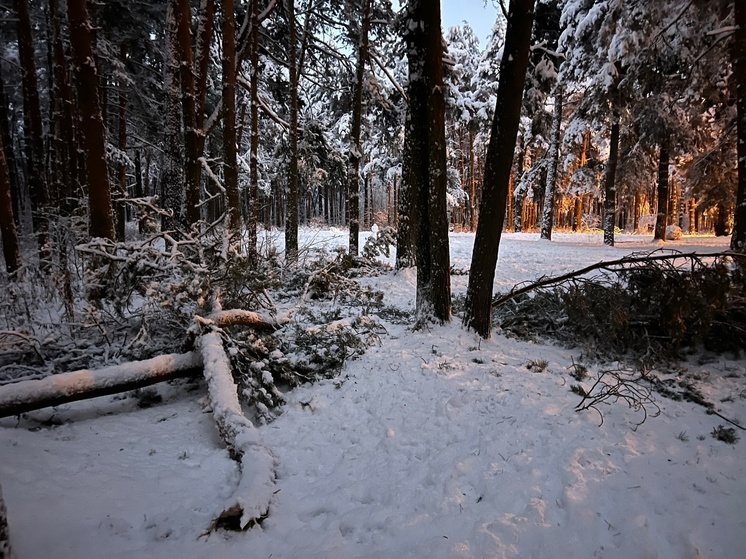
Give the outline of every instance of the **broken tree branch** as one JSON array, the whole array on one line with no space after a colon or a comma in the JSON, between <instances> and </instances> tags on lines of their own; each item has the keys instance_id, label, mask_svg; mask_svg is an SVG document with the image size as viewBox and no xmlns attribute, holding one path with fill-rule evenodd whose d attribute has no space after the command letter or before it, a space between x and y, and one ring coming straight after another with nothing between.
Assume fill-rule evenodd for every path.
<instances>
[{"instance_id":1,"label":"broken tree branch","mask_svg":"<svg viewBox=\"0 0 746 559\"><path fill-rule=\"evenodd\" d=\"M552 277L543 276L534 282L519 284L506 294L493 299L493 308L501 305L519 296L534 290L562 283L570 279L579 277L593 271L602 270L613 272L618 272L626 266L654 261L682 259L722 258L726 257L746 259L746 255L732 251L728 251L702 254L693 252L689 253L674 252L667 254L658 254L654 251L641 256L638 252L616 260L599 262L568 273Z\"/></svg>"}]
</instances>

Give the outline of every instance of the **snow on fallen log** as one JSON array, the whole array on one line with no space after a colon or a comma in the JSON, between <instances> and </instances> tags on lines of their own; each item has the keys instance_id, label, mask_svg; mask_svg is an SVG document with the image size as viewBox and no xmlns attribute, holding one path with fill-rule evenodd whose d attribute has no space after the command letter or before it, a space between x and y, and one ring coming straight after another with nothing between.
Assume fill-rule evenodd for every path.
<instances>
[{"instance_id":1,"label":"snow on fallen log","mask_svg":"<svg viewBox=\"0 0 746 559\"><path fill-rule=\"evenodd\" d=\"M219 332L210 330L200 336L197 343L202 356L205 377L216 423L220 434L233 458L240 464L241 479L227 507L213 523L213 527L243 529L261 520L267 516L271 499L275 492L275 458L263 442L257 429L243 414L238 397L238 391L231 372L229 359L225 352Z\"/></svg>"},{"instance_id":2,"label":"snow on fallen log","mask_svg":"<svg viewBox=\"0 0 746 559\"><path fill-rule=\"evenodd\" d=\"M202 367L202 357L197 351L181 354L166 354L146 360L126 363L107 367L97 370L82 370L58 374L37 380L29 380L0 386L0 418L12 416L46 407L60 405L80 400L119 393L144 387L169 380L197 374Z\"/></svg>"}]
</instances>

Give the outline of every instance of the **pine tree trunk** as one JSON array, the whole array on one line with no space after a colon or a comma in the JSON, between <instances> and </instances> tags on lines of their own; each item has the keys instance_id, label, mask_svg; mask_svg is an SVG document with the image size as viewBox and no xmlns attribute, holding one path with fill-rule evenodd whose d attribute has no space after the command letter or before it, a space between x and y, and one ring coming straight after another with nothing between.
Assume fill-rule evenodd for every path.
<instances>
[{"instance_id":1,"label":"pine tree trunk","mask_svg":"<svg viewBox=\"0 0 746 559\"><path fill-rule=\"evenodd\" d=\"M542 219L541 238L547 240L551 241L554 217L555 197L559 159L559 153L561 129L561 121L563 105L563 90L561 85L557 84L555 95L555 103L551 137L551 143L549 151L549 169L547 175Z\"/></svg>"},{"instance_id":2,"label":"pine tree trunk","mask_svg":"<svg viewBox=\"0 0 746 559\"><path fill-rule=\"evenodd\" d=\"M50 252L48 214L49 194L44 165L44 149L43 132L33 40L29 10L27 0L16 0L18 16L18 50L22 72L25 141L29 157L28 166L28 180L32 210L32 221L37 240L42 266L47 267Z\"/></svg>"},{"instance_id":3,"label":"pine tree trunk","mask_svg":"<svg viewBox=\"0 0 746 559\"><path fill-rule=\"evenodd\" d=\"M666 236L667 214L669 190L668 180L669 168L669 153L666 145L661 144L660 148L659 161L657 191L658 207L655 227L654 240L666 241Z\"/></svg>"},{"instance_id":4,"label":"pine tree trunk","mask_svg":"<svg viewBox=\"0 0 746 559\"><path fill-rule=\"evenodd\" d=\"M474 144L474 131L470 129L469 134L469 166L470 188L470 231L475 231L477 224L477 211L476 188L475 163Z\"/></svg>"},{"instance_id":5,"label":"pine tree trunk","mask_svg":"<svg viewBox=\"0 0 746 559\"><path fill-rule=\"evenodd\" d=\"M730 245L732 250L746 253L746 6L743 1L736 1L734 5L736 29L733 36L733 65L736 88L737 123L737 155L738 183L732 236Z\"/></svg>"},{"instance_id":6,"label":"pine tree trunk","mask_svg":"<svg viewBox=\"0 0 746 559\"><path fill-rule=\"evenodd\" d=\"M697 232L696 223L696 198L689 200L688 205L688 210L689 226L688 230L689 234L693 234Z\"/></svg>"},{"instance_id":7,"label":"pine tree trunk","mask_svg":"<svg viewBox=\"0 0 746 559\"><path fill-rule=\"evenodd\" d=\"M231 234L239 234L241 225L240 202L239 198L236 137L236 120L235 99L236 65L234 6L234 0L222 0L223 20L222 30L223 38L222 69L223 115L224 184L227 193L228 227Z\"/></svg>"},{"instance_id":8,"label":"pine tree trunk","mask_svg":"<svg viewBox=\"0 0 746 559\"><path fill-rule=\"evenodd\" d=\"M162 217L161 230L175 232L179 224L183 222L184 191L183 187L184 179L184 172L182 142L180 130L182 117L181 112L179 66L178 25L178 0L169 0L167 9L166 24L166 34L167 40L165 78L164 88L166 99L166 110L164 132L164 160L160 184L162 205L171 215Z\"/></svg>"},{"instance_id":9,"label":"pine tree trunk","mask_svg":"<svg viewBox=\"0 0 746 559\"><path fill-rule=\"evenodd\" d=\"M398 192L397 211L397 238L396 269L414 266L414 234L416 227L416 218L414 206L414 196L412 188L415 179L410 175L413 168L415 159L420 150L416 139L409 141L405 139L402 152L402 178ZM407 111L404 124L405 132L411 128L411 113ZM418 150L414 150L416 143Z\"/></svg>"},{"instance_id":10,"label":"pine tree trunk","mask_svg":"<svg viewBox=\"0 0 746 559\"><path fill-rule=\"evenodd\" d=\"M98 74L92 48L92 28L86 8L86 0L67 0L69 27L78 88L78 105L82 123L81 128L84 144L83 148L88 182L90 219L89 232L92 237L99 237L113 240L115 236L112 214L111 195L105 151L105 130L102 115Z\"/></svg>"},{"instance_id":11,"label":"pine tree trunk","mask_svg":"<svg viewBox=\"0 0 746 559\"><path fill-rule=\"evenodd\" d=\"M482 198L480 205L480 218L476 232L464 313L464 325L474 330L485 339L491 336L491 316L493 283L505 213L507 188L519 124L523 90L528 62L535 0L513 0L510 4L504 50L501 62L496 104L483 178Z\"/></svg>"},{"instance_id":12,"label":"pine tree trunk","mask_svg":"<svg viewBox=\"0 0 746 559\"><path fill-rule=\"evenodd\" d=\"M19 179L17 171L17 167L10 128L10 123L8 111L9 104L5 92L5 88L4 81L2 77L2 64L0 64L0 129L2 142L5 147L5 154L8 171L10 193L12 202L12 208L15 225L17 229L20 225L20 208Z\"/></svg>"},{"instance_id":13,"label":"pine tree trunk","mask_svg":"<svg viewBox=\"0 0 746 559\"><path fill-rule=\"evenodd\" d=\"M2 238L3 251L5 262L6 270L9 275L13 274L21 267L21 258L19 248L16 225L14 220L9 177L8 168L2 137L0 135L0 234Z\"/></svg>"},{"instance_id":14,"label":"pine tree trunk","mask_svg":"<svg viewBox=\"0 0 746 559\"><path fill-rule=\"evenodd\" d=\"M250 260L255 263L257 256L257 231L259 216L258 162L258 149L259 141L258 112L259 102L258 97L259 75L259 12L257 0L252 0L251 7L250 63L251 67L250 94L250 159L249 196L249 207L247 223L248 237L248 251Z\"/></svg>"},{"instance_id":15,"label":"pine tree trunk","mask_svg":"<svg viewBox=\"0 0 746 559\"><path fill-rule=\"evenodd\" d=\"M365 67L368 56L368 33L370 25L370 0L363 0L363 9L359 41L357 46L358 54L355 78L350 145L350 151L348 159L348 186L347 205L349 213L348 221L349 227L349 254L357 255L359 251L359 233L360 229L359 208L359 197L360 187L359 183L360 165L362 155L361 132L362 110L362 98L364 83Z\"/></svg>"},{"instance_id":16,"label":"pine tree trunk","mask_svg":"<svg viewBox=\"0 0 746 559\"><path fill-rule=\"evenodd\" d=\"M124 200L127 198L126 169L124 162L120 162L118 166L118 200L115 205L117 220L116 236L118 241L125 242L126 222L126 204ZM125 84L122 80L119 85L118 128L118 148L123 154L126 150L127 140L126 109L126 93ZM120 60L123 65L126 63L127 47L124 42L120 47Z\"/></svg>"},{"instance_id":17,"label":"pine tree trunk","mask_svg":"<svg viewBox=\"0 0 746 559\"><path fill-rule=\"evenodd\" d=\"M410 169L403 173L408 180L417 220L415 258L417 269L417 313L420 324L434 319L440 323L450 320L451 307L450 294L450 262L446 200L446 185L445 104L442 61L443 51L440 27L440 5L414 0L408 4L408 18L413 21L420 21L422 25L407 30L405 36L409 61L408 126L405 132L405 142L409 144L410 157L402 163Z\"/></svg>"},{"instance_id":18,"label":"pine tree trunk","mask_svg":"<svg viewBox=\"0 0 746 559\"><path fill-rule=\"evenodd\" d=\"M513 200L513 214L508 217L512 220L513 232L521 232L522 227L524 194L520 191L516 190L514 185ZM526 153L526 149L521 138L518 150L518 155L513 165L511 176L515 177L515 180L520 180L522 177Z\"/></svg>"},{"instance_id":19,"label":"pine tree trunk","mask_svg":"<svg viewBox=\"0 0 746 559\"><path fill-rule=\"evenodd\" d=\"M618 163L619 121L618 117L615 115L612 123L610 143L610 151L605 171L605 175L604 179L605 183L604 220L604 244L610 246L614 246L615 241L614 236L616 205L616 172Z\"/></svg>"},{"instance_id":20,"label":"pine tree trunk","mask_svg":"<svg viewBox=\"0 0 746 559\"><path fill-rule=\"evenodd\" d=\"M298 62L295 0L285 0L289 31L288 36L288 69L290 77L289 143L290 147L286 196L287 204L285 223L286 259L290 262L297 260L298 246L298 228L299 206L298 193L299 189L298 118L298 93L299 73Z\"/></svg>"}]
</instances>

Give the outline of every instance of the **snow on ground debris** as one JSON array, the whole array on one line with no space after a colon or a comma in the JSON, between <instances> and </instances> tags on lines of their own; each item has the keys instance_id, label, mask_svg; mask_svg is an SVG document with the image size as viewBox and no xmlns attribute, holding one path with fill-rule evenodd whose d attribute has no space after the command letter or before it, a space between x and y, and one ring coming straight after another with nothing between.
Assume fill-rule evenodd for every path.
<instances>
[{"instance_id":1,"label":"snow on ground debris","mask_svg":"<svg viewBox=\"0 0 746 559\"><path fill-rule=\"evenodd\" d=\"M19 558L214 558L517 558L742 557L746 539L746 442L729 445L714 439L710 432L723 421L695 404L655 398L663 413L633 430L640 414L621 405L603 406L604 424L594 412L574 412L579 397L569 391L573 351L498 337L485 342L461 329L457 322L419 333L390 323L380 345L346 366L339 378L290 392L284 414L259 431L277 458L277 490L268 519L245 533L201 535L239 482L238 470L217 436L211 416L203 413L198 401L206 389L188 392L185 384L159 387L164 402L141 410L132 398L103 398L34 413L29 421L0 421L0 481L9 511L11 535ZM518 281L562 272L652 246L645 237L625 237L617 248L602 247L599 236L555 235L557 242L541 242L533 235L505 235L495 285L505 291ZM706 395L728 417L746 419L743 385L746 361L720 357L700 366L695 357L684 366L705 378ZM387 293L385 303L410 309L414 300L414 273L406 271L364 280ZM451 235L453 266L467 269L473 235ZM723 249L727 240L688 238L667 245L677 248ZM467 276L454 276L454 292L464 293ZM546 368L526 366L531 361L546 360ZM41 423L51 417L62 425Z\"/></svg>"}]
</instances>

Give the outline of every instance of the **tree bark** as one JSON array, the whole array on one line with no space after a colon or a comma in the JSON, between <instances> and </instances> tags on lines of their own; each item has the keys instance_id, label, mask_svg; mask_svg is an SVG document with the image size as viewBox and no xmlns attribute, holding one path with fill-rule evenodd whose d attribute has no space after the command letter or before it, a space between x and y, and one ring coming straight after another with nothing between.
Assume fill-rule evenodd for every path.
<instances>
[{"instance_id":1,"label":"tree bark","mask_svg":"<svg viewBox=\"0 0 746 559\"><path fill-rule=\"evenodd\" d=\"M200 188L199 182L201 166L199 162L200 157L196 115L194 68L192 57L191 24L191 10L189 0L176 0L175 10L177 19L177 42L179 66L179 76L181 87L181 109L184 134L184 151L185 209L183 226L190 227L199 221L200 214L199 210Z\"/></svg>"},{"instance_id":2,"label":"tree bark","mask_svg":"<svg viewBox=\"0 0 746 559\"><path fill-rule=\"evenodd\" d=\"M619 118L614 115L611 127L610 150L609 156L606 167L604 179L605 185L604 220L604 244L610 246L614 246L614 233L616 206L616 173L618 162L619 126Z\"/></svg>"},{"instance_id":3,"label":"tree bark","mask_svg":"<svg viewBox=\"0 0 746 559\"><path fill-rule=\"evenodd\" d=\"M252 0L251 5L250 66L251 75L250 84L250 149L249 206L247 223L248 237L248 250L250 261L255 262L258 256L257 249L257 231L259 218L258 157L259 133L258 123L259 103L258 93L259 81L259 9L258 0Z\"/></svg>"},{"instance_id":4,"label":"tree bark","mask_svg":"<svg viewBox=\"0 0 746 559\"><path fill-rule=\"evenodd\" d=\"M115 205L117 218L116 227L116 236L118 241L125 242L126 220L126 204L125 199L127 198L126 169L124 161L119 163L117 171L118 191L118 200ZM126 113L126 105L127 101L125 84L122 79L119 84L118 121L118 148L123 154L126 152L127 136ZM127 51L127 47L126 43L122 43L120 47L120 58L122 65L126 64Z\"/></svg>"},{"instance_id":5,"label":"tree bark","mask_svg":"<svg viewBox=\"0 0 746 559\"><path fill-rule=\"evenodd\" d=\"M417 218L415 258L417 268L417 316L420 323L436 320L442 323L451 319L450 283L450 262L446 200L447 177L446 171L445 120L445 103L443 77L441 25L439 4L414 0L408 4L408 20L421 23L413 29L410 25L405 34L409 67L408 118L405 141L410 144L410 157L402 163L410 169L403 174L411 181L409 185Z\"/></svg>"},{"instance_id":6,"label":"tree bark","mask_svg":"<svg viewBox=\"0 0 746 559\"><path fill-rule=\"evenodd\" d=\"M82 123L81 127L84 144L83 148L87 173L88 183L90 220L89 225L89 232L92 237L99 237L113 240L115 236L112 212L111 195L105 151L105 128L102 116L98 73L92 48L92 28L86 6L86 0L67 0L67 7L70 26L70 36L78 88L78 105Z\"/></svg>"},{"instance_id":7,"label":"tree bark","mask_svg":"<svg viewBox=\"0 0 746 559\"><path fill-rule=\"evenodd\" d=\"M2 64L0 64L0 131L2 135L2 141L5 147L6 165L7 163L10 190L12 202L12 210L16 228L20 227L20 214L21 208L20 204L19 183L19 179L17 171L17 167L10 128L10 123L8 111L9 103L5 94L5 88L4 81L2 77Z\"/></svg>"},{"instance_id":8,"label":"tree bark","mask_svg":"<svg viewBox=\"0 0 746 559\"><path fill-rule=\"evenodd\" d=\"M228 219L228 229L232 235L236 235L240 232L241 220L238 180L236 134L235 90L236 78L235 24L234 19L234 0L222 0L223 22L222 26L223 42L222 65L223 119L224 180L224 185L227 193Z\"/></svg>"},{"instance_id":9,"label":"tree bark","mask_svg":"<svg viewBox=\"0 0 746 559\"><path fill-rule=\"evenodd\" d=\"M285 0L289 31L288 36L288 69L290 77L289 145L290 151L289 155L287 189L286 194L287 205L285 226L286 261L293 262L297 259L298 251L298 216L299 212L298 195L299 186L298 135L298 94L299 72L297 45L295 0Z\"/></svg>"},{"instance_id":10,"label":"tree bark","mask_svg":"<svg viewBox=\"0 0 746 559\"><path fill-rule=\"evenodd\" d=\"M551 135L551 143L549 151L549 169L547 175L542 221L542 226L540 235L542 239L551 240L553 226L556 188L559 159L561 128L561 122L563 106L563 92L561 84L557 84L555 95L555 103L553 121Z\"/></svg>"},{"instance_id":11,"label":"tree bark","mask_svg":"<svg viewBox=\"0 0 746 559\"><path fill-rule=\"evenodd\" d=\"M667 212L668 206L669 187L668 183L669 165L669 155L668 148L665 144L661 144L660 149L658 175L657 192L658 206L655 227L654 240L665 242L666 238Z\"/></svg>"},{"instance_id":12,"label":"tree bark","mask_svg":"<svg viewBox=\"0 0 746 559\"><path fill-rule=\"evenodd\" d=\"M6 269L8 275L13 275L21 267L21 257L19 248L17 232L13 212L10 184L7 161L5 155L5 150L2 136L0 136L0 234L2 238L3 251Z\"/></svg>"},{"instance_id":13,"label":"tree bark","mask_svg":"<svg viewBox=\"0 0 746 559\"><path fill-rule=\"evenodd\" d=\"M737 159L738 181L733 231L730 245L733 250L746 253L746 6L743 1L735 1L734 6L736 28L732 45L733 51L733 64L736 87L737 127Z\"/></svg>"},{"instance_id":14,"label":"tree bark","mask_svg":"<svg viewBox=\"0 0 746 559\"><path fill-rule=\"evenodd\" d=\"M179 20L178 15L178 0L169 0L167 8L166 23L166 58L164 88L166 101L164 131L164 160L160 183L162 206L171 215L161 217L161 231L177 231L180 224L184 223L184 169L181 133L180 133L182 117L181 112L180 69L178 35Z\"/></svg>"},{"instance_id":15,"label":"tree bark","mask_svg":"<svg viewBox=\"0 0 746 559\"><path fill-rule=\"evenodd\" d=\"M350 144L348 171L347 206L349 214L348 220L349 230L349 254L357 256L359 249L359 234L360 228L359 201L360 183L359 185L360 165L362 154L361 133L362 111L362 101L365 71L365 67L368 56L368 33L370 25L370 0L363 0L363 9L359 40L357 47L357 61L355 77Z\"/></svg>"},{"instance_id":16,"label":"tree bark","mask_svg":"<svg viewBox=\"0 0 746 559\"><path fill-rule=\"evenodd\" d=\"M37 240L42 266L47 267L50 252L48 214L49 194L44 165L44 144L36 65L34 58L34 45L28 4L27 0L16 0L18 16L18 48L22 74L25 140L29 157L28 166L28 180L32 210L32 221Z\"/></svg>"},{"instance_id":17,"label":"tree bark","mask_svg":"<svg viewBox=\"0 0 746 559\"><path fill-rule=\"evenodd\" d=\"M474 330L485 339L491 336L491 298L506 205L507 188L519 124L523 89L529 56L529 50L534 12L535 0L513 0L510 4L504 50L501 62L496 104L484 172L480 217L476 232L464 313L464 325Z\"/></svg>"}]
</instances>

